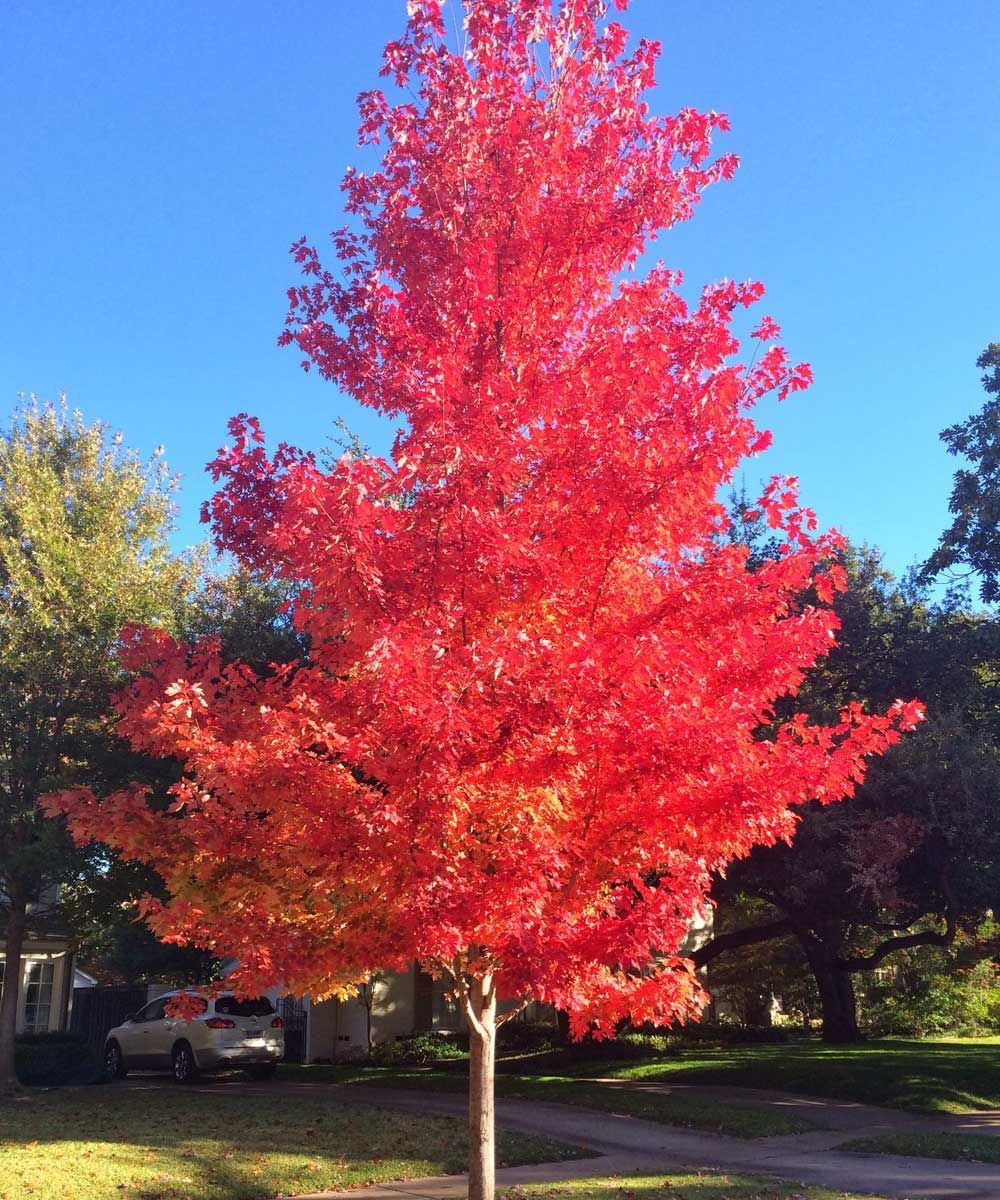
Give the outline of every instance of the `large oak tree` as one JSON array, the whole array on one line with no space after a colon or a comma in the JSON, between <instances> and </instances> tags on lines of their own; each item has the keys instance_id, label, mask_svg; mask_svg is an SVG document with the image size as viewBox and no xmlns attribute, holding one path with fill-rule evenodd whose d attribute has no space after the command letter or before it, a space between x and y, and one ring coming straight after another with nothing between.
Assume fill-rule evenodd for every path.
<instances>
[{"instance_id":1,"label":"large oak tree","mask_svg":"<svg viewBox=\"0 0 1000 1200\"><path fill-rule=\"evenodd\" d=\"M710 969L740 949L792 938L814 977L821 1005L824 1039L846 1043L860 1038L855 992L855 977L892 962L894 955L921 945L948 946L963 928L971 934L1000 900L1000 817L995 800L1000 784L1000 712L996 700L996 663L1000 654L1000 625L988 616L951 603L937 603L913 582L898 585L872 549L848 547L843 557L851 585L834 603L841 622L838 644L795 699L820 722L849 702L864 701L877 707L896 694L919 694L927 704L928 720L873 765L852 803L842 806L806 805L792 843L757 848L715 881L713 896L724 904L749 898L757 902L750 921L733 923L696 950L695 962ZM768 551L760 536L748 540L763 562Z\"/></svg>"}]
</instances>

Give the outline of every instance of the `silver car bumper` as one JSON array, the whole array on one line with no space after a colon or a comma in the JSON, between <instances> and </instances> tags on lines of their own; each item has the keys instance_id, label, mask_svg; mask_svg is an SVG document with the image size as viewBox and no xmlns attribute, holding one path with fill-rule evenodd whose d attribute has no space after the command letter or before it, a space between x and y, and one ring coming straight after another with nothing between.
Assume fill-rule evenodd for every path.
<instances>
[{"instance_id":1,"label":"silver car bumper","mask_svg":"<svg viewBox=\"0 0 1000 1200\"><path fill-rule=\"evenodd\" d=\"M242 1046L211 1048L204 1048L197 1052L198 1066L203 1069L221 1068L230 1065L244 1065L278 1063L283 1059L284 1047L278 1044L266 1043L260 1046Z\"/></svg>"}]
</instances>

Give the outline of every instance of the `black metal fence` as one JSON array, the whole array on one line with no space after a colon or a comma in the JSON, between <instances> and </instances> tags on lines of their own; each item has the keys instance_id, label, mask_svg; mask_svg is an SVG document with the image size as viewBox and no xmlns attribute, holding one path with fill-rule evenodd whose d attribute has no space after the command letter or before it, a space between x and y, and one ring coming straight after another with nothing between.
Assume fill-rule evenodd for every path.
<instances>
[{"instance_id":1,"label":"black metal fence","mask_svg":"<svg viewBox=\"0 0 1000 1200\"><path fill-rule=\"evenodd\" d=\"M122 986L86 987L74 988L70 1025L71 1030L85 1036L88 1042L98 1048L102 1046L108 1031L124 1022L127 1016L143 1006L147 1000L148 989L145 985L135 986L121 985Z\"/></svg>"}]
</instances>

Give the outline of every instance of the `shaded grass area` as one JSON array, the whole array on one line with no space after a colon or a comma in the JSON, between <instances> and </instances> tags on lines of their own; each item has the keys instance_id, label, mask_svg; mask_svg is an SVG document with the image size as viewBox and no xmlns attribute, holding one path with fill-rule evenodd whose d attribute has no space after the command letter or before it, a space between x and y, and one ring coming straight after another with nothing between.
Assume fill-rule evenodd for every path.
<instances>
[{"instance_id":1,"label":"shaded grass area","mask_svg":"<svg viewBox=\"0 0 1000 1200\"><path fill-rule=\"evenodd\" d=\"M961 1113L1000 1106L1000 1038L956 1039L932 1040L887 1039L849 1046L834 1046L816 1042L713 1048L693 1048L668 1058L645 1062L577 1061L559 1068L566 1075L668 1082L745 1086L823 1096L928 1113Z\"/></svg>"},{"instance_id":2,"label":"shaded grass area","mask_svg":"<svg viewBox=\"0 0 1000 1200\"><path fill-rule=\"evenodd\" d=\"M899 1108L922 1113L960 1113L1000 1107L1000 1038L887 1039L847 1046L833 1046L814 1041L783 1044L685 1048L664 1057L637 1062L602 1058L589 1060L578 1050L560 1056L539 1055L534 1069L531 1054L519 1059L518 1074L497 1075L497 1095L573 1102L584 1106L605 1108L608 1104L592 1088L574 1081L603 1078L641 1082L727 1085L777 1090ZM743 1136L801 1132L805 1123L779 1114L770 1115L770 1124L756 1128L745 1116L747 1104L717 1105L665 1097L657 1100L619 1101L611 1111L634 1111L623 1106L634 1102L644 1110L634 1112L649 1119ZM390 1086L422 1086L436 1090L461 1091L467 1086L464 1074L451 1071L307 1067L298 1070L327 1073L338 1082L380 1082Z\"/></svg>"},{"instance_id":3,"label":"shaded grass area","mask_svg":"<svg viewBox=\"0 0 1000 1200\"><path fill-rule=\"evenodd\" d=\"M250 1095L236 1092L215 1095L114 1086L36 1094L0 1105L0 1200L261 1200L279 1195L367 1185L378 1182L465 1171L468 1135L464 1123L456 1119L390 1111L359 1103L347 1106L316 1098ZM583 1157L585 1152L550 1139L504 1132L498 1134L498 1162L510 1165Z\"/></svg>"},{"instance_id":4,"label":"shaded grass area","mask_svg":"<svg viewBox=\"0 0 1000 1200\"><path fill-rule=\"evenodd\" d=\"M862 1153L990 1163L1000 1163L1000 1137L987 1135L916 1133L912 1134L894 1134L853 1140L838 1147L837 1149Z\"/></svg>"},{"instance_id":5,"label":"shaded grass area","mask_svg":"<svg viewBox=\"0 0 1000 1200\"><path fill-rule=\"evenodd\" d=\"M500 1200L843 1200L848 1194L827 1189L706 1171L682 1169L665 1176L651 1176L641 1175L583 1179L551 1185L535 1185L510 1189L500 1193ZM876 1196L855 1196L851 1200L877 1200Z\"/></svg>"},{"instance_id":6,"label":"shaded grass area","mask_svg":"<svg viewBox=\"0 0 1000 1200\"><path fill-rule=\"evenodd\" d=\"M806 1132L816 1128L815 1124L795 1116L749 1105L721 1103L695 1097L606 1085L562 1076L497 1075L496 1096L564 1104L634 1117L697 1130L745 1138L757 1138ZM333 1082L464 1094L468 1087L468 1076L454 1071L401 1070L322 1067L284 1067L280 1078Z\"/></svg>"}]
</instances>

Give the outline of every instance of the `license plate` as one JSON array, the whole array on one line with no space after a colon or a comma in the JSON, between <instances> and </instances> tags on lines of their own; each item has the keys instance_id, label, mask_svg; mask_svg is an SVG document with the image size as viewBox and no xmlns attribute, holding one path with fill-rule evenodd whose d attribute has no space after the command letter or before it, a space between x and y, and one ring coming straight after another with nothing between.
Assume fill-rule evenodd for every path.
<instances>
[{"instance_id":1,"label":"license plate","mask_svg":"<svg viewBox=\"0 0 1000 1200\"><path fill-rule=\"evenodd\" d=\"M265 1039L262 1037L253 1037L244 1039L244 1045L249 1047L260 1048L265 1046Z\"/></svg>"}]
</instances>

